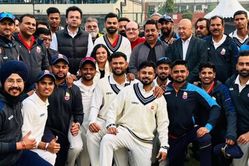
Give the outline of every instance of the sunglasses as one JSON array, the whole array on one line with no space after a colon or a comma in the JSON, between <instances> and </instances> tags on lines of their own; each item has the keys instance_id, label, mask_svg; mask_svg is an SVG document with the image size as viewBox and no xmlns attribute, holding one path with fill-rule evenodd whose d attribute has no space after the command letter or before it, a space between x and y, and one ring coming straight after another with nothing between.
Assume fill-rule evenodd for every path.
<instances>
[{"instance_id":1,"label":"sunglasses","mask_svg":"<svg viewBox=\"0 0 249 166\"><path fill-rule=\"evenodd\" d=\"M196 29L201 29L201 30L207 27L203 26L196 26Z\"/></svg>"}]
</instances>

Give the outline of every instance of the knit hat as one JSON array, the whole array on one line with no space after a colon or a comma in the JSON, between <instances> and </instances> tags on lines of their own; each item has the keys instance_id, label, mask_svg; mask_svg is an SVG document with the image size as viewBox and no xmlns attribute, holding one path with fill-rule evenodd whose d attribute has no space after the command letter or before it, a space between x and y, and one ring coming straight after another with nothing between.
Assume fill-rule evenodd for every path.
<instances>
[{"instance_id":1,"label":"knit hat","mask_svg":"<svg viewBox=\"0 0 249 166\"><path fill-rule=\"evenodd\" d=\"M14 73L18 74L24 81L25 82L27 82L28 78L28 71L27 67L23 62L14 60L10 60L3 64L0 70L0 74L1 84L4 85L4 83L9 76Z\"/></svg>"}]
</instances>

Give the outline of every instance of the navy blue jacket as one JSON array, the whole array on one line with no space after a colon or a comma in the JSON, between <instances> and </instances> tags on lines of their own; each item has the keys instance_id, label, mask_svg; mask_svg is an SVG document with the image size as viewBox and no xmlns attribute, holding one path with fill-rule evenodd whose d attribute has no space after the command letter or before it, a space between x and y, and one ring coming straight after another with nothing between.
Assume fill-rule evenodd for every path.
<instances>
[{"instance_id":1,"label":"navy blue jacket","mask_svg":"<svg viewBox=\"0 0 249 166\"><path fill-rule=\"evenodd\" d=\"M225 85L218 81L216 81L214 85L214 87L209 94L212 98L216 100L216 102L220 105L221 109L220 116L215 127L212 132L213 133L224 133L224 138L226 138L231 139L235 141L237 139L236 126L237 122L236 113L231 97L230 93L228 89ZM205 124L208 119L209 116L206 110L205 112L201 112L199 117L200 123ZM201 118L206 120L201 120ZM198 85L201 86L201 85L202 84Z\"/></svg>"},{"instance_id":2,"label":"navy blue jacket","mask_svg":"<svg viewBox=\"0 0 249 166\"><path fill-rule=\"evenodd\" d=\"M67 139L67 136L70 125L70 121L73 116L73 122L77 122L81 124L83 121L83 109L80 89L76 86L74 85L70 88L65 84L67 83L63 83L63 84L56 86L51 96L49 97L48 116L46 127L53 132L54 135L60 135Z\"/></svg>"},{"instance_id":3,"label":"navy blue jacket","mask_svg":"<svg viewBox=\"0 0 249 166\"><path fill-rule=\"evenodd\" d=\"M1 166L14 165L19 158L20 158L22 151L20 150L16 150L16 142L20 141L22 137L21 126L22 128L23 122L23 118L21 113L21 109L22 105L21 102L16 102L10 101L10 99L6 97L3 93L0 93L0 164Z\"/></svg>"},{"instance_id":4,"label":"navy blue jacket","mask_svg":"<svg viewBox=\"0 0 249 166\"><path fill-rule=\"evenodd\" d=\"M228 36L227 36L225 41L216 49L215 48L213 44L212 37L213 36L209 36L204 39L207 41L208 47L208 61L213 63L216 67L216 79L222 82L222 83L226 83L224 82L236 72L235 67L237 62L238 54L238 50L236 45L233 40L233 39Z\"/></svg>"},{"instance_id":5,"label":"navy blue jacket","mask_svg":"<svg viewBox=\"0 0 249 166\"><path fill-rule=\"evenodd\" d=\"M199 108L205 108L205 110L210 110L209 114L209 118L206 125L204 126L207 127L210 132L215 125L218 118L220 114L220 107L215 100L210 97L205 91L198 87L192 84L188 83L187 83L176 93L172 85L172 83L170 83L166 88L164 95L166 99L167 103L168 115L170 123L169 126L169 134L173 135L174 136L179 137L185 134L189 131L192 130L195 125L200 125L198 124L197 124L195 119L196 117L196 113L199 111L203 111Z\"/></svg>"},{"instance_id":6,"label":"navy blue jacket","mask_svg":"<svg viewBox=\"0 0 249 166\"><path fill-rule=\"evenodd\" d=\"M236 76L237 75L233 75L230 79L227 80L226 84L228 85L231 95L232 100L234 104L237 115L237 132L238 136L245 133L249 131L249 85L245 85L247 86L239 93L239 88L237 84L235 84Z\"/></svg>"}]
</instances>

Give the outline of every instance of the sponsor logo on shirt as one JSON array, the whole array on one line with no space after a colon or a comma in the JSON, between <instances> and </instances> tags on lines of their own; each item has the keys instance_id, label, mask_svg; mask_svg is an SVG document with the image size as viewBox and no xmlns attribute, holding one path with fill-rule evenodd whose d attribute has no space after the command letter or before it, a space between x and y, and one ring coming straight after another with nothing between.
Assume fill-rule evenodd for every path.
<instances>
[{"instance_id":1,"label":"sponsor logo on shirt","mask_svg":"<svg viewBox=\"0 0 249 166\"><path fill-rule=\"evenodd\" d=\"M106 95L110 95L114 93L111 92L106 92Z\"/></svg>"},{"instance_id":2,"label":"sponsor logo on shirt","mask_svg":"<svg viewBox=\"0 0 249 166\"><path fill-rule=\"evenodd\" d=\"M45 114L46 113L42 113L41 115L40 113L40 117L44 116Z\"/></svg>"},{"instance_id":3,"label":"sponsor logo on shirt","mask_svg":"<svg viewBox=\"0 0 249 166\"><path fill-rule=\"evenodd\" d=\"M14 116L12 114L9 118L8 116L8 120L14 119L13 118Z\"/></svg>"}]
</instances>

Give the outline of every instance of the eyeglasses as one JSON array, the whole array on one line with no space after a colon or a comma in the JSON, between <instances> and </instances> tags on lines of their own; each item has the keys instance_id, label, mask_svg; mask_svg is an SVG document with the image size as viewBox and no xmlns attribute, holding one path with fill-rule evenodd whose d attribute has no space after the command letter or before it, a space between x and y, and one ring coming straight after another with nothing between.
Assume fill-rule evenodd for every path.
<instances>
[{"instance_id":1,"label":"eyeglasses","mask_svg":"<svg viewBox=\"0 0 249 166\"><path fill-rule=\"evenodd\" d=\"M92 28L96 29L98 27L95 25L91 25L93 26L89 25L87 27L88 29Z\"/></svg>"},{"instance_id":2,"label":"eyeglasses","mask_svg":"<svg viewBox=\"0 0 249 166\"><path fill-rule=\"evenodd\" d=\"M127 28L126 31L135 31L139 29L136 28Z\"/></svg>"},{"instance_id":3,"label":"eyeglasses","mask_svg":"<svg viewBox=\"0 0 249 166\"><path fill-rule=\"evenodd\" d=\"M14 15L8 12L1 12L0 15L0 20L4 19L5 18L9 18L14 20L15 19Z\"/></svg>"}]
</instances>

